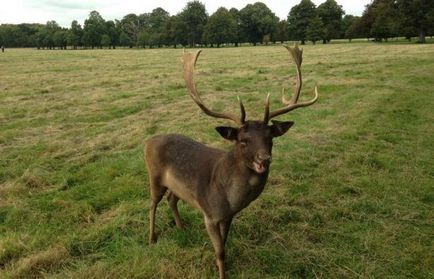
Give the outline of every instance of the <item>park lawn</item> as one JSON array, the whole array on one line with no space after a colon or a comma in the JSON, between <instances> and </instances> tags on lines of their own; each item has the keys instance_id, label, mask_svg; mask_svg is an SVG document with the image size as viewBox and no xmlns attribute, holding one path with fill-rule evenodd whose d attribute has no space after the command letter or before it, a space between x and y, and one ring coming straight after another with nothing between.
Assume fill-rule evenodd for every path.
<instances>
[{"instance_id":1,"label":"park lawn","mask_svg":"<svg viewBox=\"0 0 434 279\"><path fill-rule=\"evenodd\" d=\"M182 231L174 227L170 210L164 201L157 211L158 244L147 245L149 197L147 175L143 159L144 139L159 133L180 133L212 146L229 149L230 144L218 136L213 127L229 123L205 116L186 93L181 70L181 49L39 51L28 49L7 49L0 58L0 278L217 278L213 249L205 230L201 215L190 206L180 203L180 212L188 227ZM278 119L295 121L295 125L286 135L275 140L273 161L269 181L263 194L237 216L233 223L226 248L228 274L233 278L434 278L434 94L434 49L432 45L353 43L304 46L303 79L303 99L312 98L314 85L318 85L320 98L315 105L289 113ZM241 96L246 106L248 119L262 119L266 93L272 93L272 108L278 108L282 85L294 92L294 68L285 49L280 46L205 49L198 63L198 88L204 101L216 110L238 111L236 96Z\"/></svg>"}]
</instances>

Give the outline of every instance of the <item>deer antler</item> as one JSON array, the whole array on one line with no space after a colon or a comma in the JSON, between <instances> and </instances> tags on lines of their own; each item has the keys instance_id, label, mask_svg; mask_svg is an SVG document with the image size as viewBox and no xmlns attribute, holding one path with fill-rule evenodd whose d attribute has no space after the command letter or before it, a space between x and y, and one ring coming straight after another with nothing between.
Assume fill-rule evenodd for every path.
<instances>
[{"instance_id":1,"label":"deer antler","mask_svg":"<svg viewBox=\"0 0 434 279\"><path fill-rule=\"evenodd\" d=\"M302 102L298 102L300 95L302 84L301 66L302 62L302 55L303 51L298 47L298 44L295 44L293 48L285 46L289 52L296 66L297 80L295 92L291 99L292 100L287 100L284 94L286 89L282 88L282 103L286 106L271 112L269 110L269 106L268 95L266 100L265 109L264 122L267 123L271 119L277 116L284 114L297 108L309 106L316 102L318 98L318 94L317 87L315 87L315 97L309 101Z\"/></svg>"},{"instance_id":2,"label":"deer antler","mask_svg":"<svg viewBox=\"0 0 434 279\"><path fill-rule=\"evenodd\" d=\"M206 114L213 117L218 118L228 119L233 121L240 125L244 124L246 115L244 106L240 98L238 98L241 112L241 116L239 117L234 114L230 113L222 113L213 111L206 107L198 94L194 80L194 71L195 65L202 50L198 50L196 53L184 52L183 55L183 67L184 71L183 75L190 95L193 100L202 110Z\"/></svg>"}]
</instances>

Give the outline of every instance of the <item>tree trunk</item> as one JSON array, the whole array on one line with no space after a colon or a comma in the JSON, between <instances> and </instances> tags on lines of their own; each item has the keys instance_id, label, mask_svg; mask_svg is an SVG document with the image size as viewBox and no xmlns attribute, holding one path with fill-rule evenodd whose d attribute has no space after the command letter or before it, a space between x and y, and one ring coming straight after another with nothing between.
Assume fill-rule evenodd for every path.
<instances>
[{"instance_id":1,"label":"tree trunk","mask_svg":"<svg viewBox=\"0 0 434 279\"><path fill-rule=\"evenodd\" d=\"M325 39L323 39L323 44L326 44L327 42L327 40Z\"/></svg>"},{"instance_id":2,"label":"tree trunk","mask_svg":"<svg viewBox=\"0 0 434 279\"><path fill-rule=\"evenodd\" d=\"M419 31L419 38L418 43L424 43L426 42L425 35L426 37L425 30L424 31L423 29Z\"/></svg>"},{"instance_id":3,"label":"tree trunk","mask_svg":"<svg viewBox=\"0 0 434 279\"><path fill-rule=\"evenodd\" d=\"M305 40L303 40L305 39L301 40L301 44L304 45L305 45Z\"/></svg>"}]
</instances>

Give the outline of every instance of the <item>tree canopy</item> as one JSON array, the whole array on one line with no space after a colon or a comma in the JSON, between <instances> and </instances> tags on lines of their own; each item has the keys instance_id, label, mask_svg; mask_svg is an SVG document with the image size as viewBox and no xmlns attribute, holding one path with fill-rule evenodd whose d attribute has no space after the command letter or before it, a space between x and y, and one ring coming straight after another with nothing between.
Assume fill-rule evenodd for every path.
<instances>
[{"instance_id":1,"label":"tree canopy","mask_svg":"<svg viewBox=\"0 0 434 279\"><path fill-rule=\"evenodd\" d=\"M299 4L292 7L288 15L289 30L290 34L290 38L296 40L300 40L304 45L307 38L307 33L308 27L310 23L317 15L316 7L314 3L310 0L302 0Z\"/></svg>"},{"instance_id":2,"label":"tree canopy","mask_svg":"<svg viewBox=\"0 0 434 279\"><path fill-rule=\"evenodd\" d=\"M244 8L240 11L241 29L245 35L248 41L254 45L263 41L265 35L271 35L275 30L277 24L279 20L275 15L263 2L257 2L253 4L249 4Z\"/></svg>"},{"instance_id":3,"label":"tree canopy","mask_svg":"<svg viewBox=\"0 0 434 279\"><path fill-rule=\"evenodd\" d=\"M211 15L205 27L203 35L203 41L210 44L216 44L218 48L222 43L235 42L237 38L238 30L238 25L236 19L227 9L222 7L217 10L213 15Z\"/></svg>"},{"instance_id":4,"label":"tree canopy","mask_svg":"<svg viewBox=\"0 0 434 279\"><path fill-rule=\"evenodd\" d=\"M343 8L334 0L327 0L317 7L311 0L302 0L291 8L286 20L280 20L262 1L247 5L239 11L235 8L228 9L221 7L209 17L204 4L196 0L187 3L183 10L175 15L171 15L161 7L142 14L129 13L119 20L105 20L98 11L91 11L82 25L75 19L68 28L62 28L54 19L44 24L0 24L0 44L9 47L31 47L51 49L80 48L116 48L116 46L133 47L191 46L219 46L231 44L237 46L241 43L250 43L254 45L272 42L284 42L290 40L298 40L303 44L309 41L316 42L320 40L327 43L334 39L372 38L379 42L402 35L407 38L418 37L418 42L425 43L425 37L434 34L434 0L374 0L366 6L362 16L345 15Z\"/></svg>"}]
</instances>

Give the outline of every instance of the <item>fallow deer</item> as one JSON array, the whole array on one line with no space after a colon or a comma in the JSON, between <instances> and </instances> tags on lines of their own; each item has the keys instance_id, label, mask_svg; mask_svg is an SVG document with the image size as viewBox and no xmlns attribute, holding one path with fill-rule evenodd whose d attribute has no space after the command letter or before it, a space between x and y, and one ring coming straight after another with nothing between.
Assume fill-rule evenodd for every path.
<instances>
[{"instance_id":1,"label":"fallow deer","mask_svg":"<svg viewBox=\"0 0 434 279\"><path fill-rule=\"evenodd\" d=\"M274 111L269 110L269 93L266 99L264 116L263 120L252 120L246 121L246 113L242 102L239 98L241 113L240 118L234 114L213 111L206 106L199 95L193 77L195 66L201 51L183 54L183 74L190 96L205 114L217 118L229 119L235 122L239 127L216 127L217 132L224 138L234 142L234 146L228 151L212 148L181 135L171 134L154 136L146 141L145 156L150 182L150 194L151 198L150 215L150 228L149 243L156 243L155 222L156 208L166 192L169 205L174 215L176 226L182 228L182 224L177 205L179 199L183 200L203 213L206 229L214 247L220 279L226 277L224 264L225 254L224 247L232 220L235 214L247 206L261 194L267 181L272 155L272 138L282 136L294 123L290 121L286 122L272 121L272 125L267 125L271 119L284 114L297 108L309 106L317 101L318 93L315 86L315 97L309 101L299 102L302 83L301 71L302 57L302 52L296 44L294 48L286 47L296 66L297 80L295 93L289 101L282 95L283 107Z\"/></svg>"}]
</instances>

